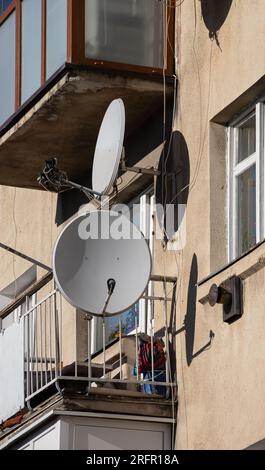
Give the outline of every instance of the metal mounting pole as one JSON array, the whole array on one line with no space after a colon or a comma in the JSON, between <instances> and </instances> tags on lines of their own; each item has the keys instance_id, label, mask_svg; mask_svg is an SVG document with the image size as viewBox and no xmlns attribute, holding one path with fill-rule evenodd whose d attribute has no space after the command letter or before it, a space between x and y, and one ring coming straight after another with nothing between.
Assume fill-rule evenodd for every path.
<instances>
[{"instance_id":1,"label":"metal mounting pole","mask_svg":"<svg viewBox=\"0 0 265 470\"><path fill-rule=\"evenodd\" d=\"M73 189L77 189L83 192L84 192L85 195L88 196L88 194L93 195L100 197L102 197L102 193L100 193L91 189L73 182L68 180L63 180L62 182L66 185Z\"/></svg>"}]
</instances>

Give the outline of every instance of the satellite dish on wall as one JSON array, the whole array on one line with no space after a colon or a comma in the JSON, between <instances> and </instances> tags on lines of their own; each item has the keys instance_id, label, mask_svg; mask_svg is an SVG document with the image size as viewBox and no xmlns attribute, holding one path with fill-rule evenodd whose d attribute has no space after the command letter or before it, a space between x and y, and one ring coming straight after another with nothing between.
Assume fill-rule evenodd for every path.
<instances>
[{"instance_id":1,"label":"satellite dish on wall","mask_svg":"<svg viewBox=\"0 0 265 470\"><path fill-rule=\"evenodd\" d=\"M161 154L159 165L160 174L157 179L155 194L156 194L156 209L158 222L166 241L172 240L175 234L179 229L185 214L185 208L188 200L190 179L190 170L189 153L186 141L182 133L178 131L174 131L171 137L167 142Z\"/></svg>"},{"instance_id":2,"label":"satellite dish on wall","mask_svg":"<svg viewBox=\"0 0 265 470\"><path fill-rule=\"evenodd\" d=\"M77 217L66 226L58 238L54 248L53 259L53 270L56 283L60 291L69 303L79 310L98 316L112 316L124 312L137 302L144 292L151 276L151 255L147 242L136 226L130 222L128 218L115 212L103 211L95 211ZM126 238L120 238L121 229Z\"/></svg>"},{"instance_id":3,"label":"satellite dish on wall","mask_svg":"<svg viewBox=\"0 0 265 470\"><path fill-rule=\"evenodd\" d=\"M89 199L94 196L101 197L109 194L117 177L122 154L125 129L125 110L123 101L120 98L112 101L107 110L103 119L99 133L95 150L92 174L92 189L86 187L75 182L70 181L66 173L57 167L57 158L52 158L45 161L44 166L37 180L42 187L47 190L59 193L68 189L78 189L86 194Z\"/></svg>"},{"instance_id":4,"label":"satellite dish on wall","mask_svg":"<svg viewBox=\"0 0 265 470\"><path fill-rule=\"evenodd\" d=\"M93 190L106 196L111 190L116 179L118 171L122 153L125 129L125 110L123 101L121 99L117 99L112 101L107 110L103 119L99 133L95 150L92 177L92 182Z\"/></svg>"}]
</instances>

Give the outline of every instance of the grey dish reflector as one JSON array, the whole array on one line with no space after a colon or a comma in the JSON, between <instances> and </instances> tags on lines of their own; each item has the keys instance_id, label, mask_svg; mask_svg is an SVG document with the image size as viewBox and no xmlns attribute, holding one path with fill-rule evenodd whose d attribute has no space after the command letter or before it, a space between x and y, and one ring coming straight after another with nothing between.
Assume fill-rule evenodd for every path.
<instances>
[{"instance_id":1,"label":"grey dish reflector","mask_svg":"<svg viewBox=\"0 0 265 470\"><path fill-rule=\"evenodd\" d=\"M151 255L147 242L136 226L130 222L128 218L118 213L106 211L95 211L79 216L68 224L61 233L54 247L53 260L53 270L56 283L60 291L67 301L77 309L98 316L102 316L106 300L108 296L108 285L110 280L115 280L115 286L107 306L105 316L112 316L124 312L136 303L145 291L151 275Z\"/></svg>"},{"instance_id":2,"label":"grey dish reflector","mask_svg":"<svg viewBox=\"0 0 265 470\"><path fill-rule=\"evenodd\" d=\"M107 110L103 119L99 133L95 150L92 175L92 182L93 190L104 195L108 195L110 192L115 182L118 172L122 153L125 129L125 110L123 102L121 99L117 99L112 101Z\"/></svg>"}]
</instances>

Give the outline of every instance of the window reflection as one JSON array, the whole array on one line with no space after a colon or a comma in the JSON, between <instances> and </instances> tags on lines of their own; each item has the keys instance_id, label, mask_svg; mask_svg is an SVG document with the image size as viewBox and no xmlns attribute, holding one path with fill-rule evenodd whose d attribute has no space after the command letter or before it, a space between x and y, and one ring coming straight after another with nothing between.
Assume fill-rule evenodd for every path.
<instances>
[{"instance_id":1,"label":"window reflection","mask_svg":"<svg viewBox=\"0 0 265 470\"><path fill-rule=\"evenodd\" d=\"M12 2L14 0L0 0L0 16L3 13Z\"/></svg>"},{"instance_id":2,"label":"window reflection","mask_svg":"<svg viewBox=\"0 0 265 470\"><path fill-rule=\"evenodd\" d=\"M0 81L1 85L0 90L0 127L15 111L15 64L16 66L15 58L16 44L15 40L16 36L16 16L14 11L2 24L0 28L0 44L5 45L5 46L1 48L0 75Z\"/></svg>"},{"instance_id":3,"label":"window reflection","mask_svg":"<svg viewBox=\"0 0 265 470\"><path fill-rule=\"evenodd\" d=\"M257 116L253 115L243 124L239 128L238 158L238 162L240 162L251 155L256 152L256 117Z\"/></svg>"},{"instance_id":4,"label":"window reflection","mask_svg":"<svg viewBox=\"0 0 265 470\"><path fill-rule=\"evenodd\" d=\"M164 6L163 2L156 2L153 0L86 0L86 57L93 59L98 59L130 64L162 68L164 63L163 51L163 10Z\"/></svg>"},{"instance_id":5,"label":"window reflection","mask_svg":"<svg viewBox=\"0 0 265 470\"><path fill-rule=\"evenodd\" d=\"M256 166L253 165L238 177L238 250L238 256L250 249L256 242Z\"/></svg>"}]
</instances>

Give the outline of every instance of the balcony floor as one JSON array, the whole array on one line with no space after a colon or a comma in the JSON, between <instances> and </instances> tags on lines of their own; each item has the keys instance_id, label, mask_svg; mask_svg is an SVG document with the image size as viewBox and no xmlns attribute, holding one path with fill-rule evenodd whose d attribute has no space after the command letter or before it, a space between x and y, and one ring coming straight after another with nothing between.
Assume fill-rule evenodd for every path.
<instances>
[{"instance_id":1,"label":"balcony floor","mask_svg":"<svg viewBox=\"0 0 265 470\"><path fill-rule=\"evenodd\" d=\"M57 393L45 401L40 403L31 411L23 410L17 416L21 418L14 424L3 428L0 434L0 448L4 448L10 444L10 440L25 434L41 420L47 415L48 419L52 416L69 415L74 412L80 416L86 416L86 413L98 415L107 416L114 419L119 416L134 416L138 417L155 419L159 422L174 422L177 410L177 401L167 400L155 395L148 395L141 393L115 390L111 389L91 389L90 394L87 396L74 393L63 392L62 395Z\"/></svg>"},{"instance_id":2,"label":"balcony floor","mask_svg":"<svg viewBox=\"0 0 265 470\"><path fill-rule=\"evenodd\" d=\"M106 72L71 68L50 88L39 100L37 95L25 108L25 112L19 112L19 118L14 116L8 125L8 129L4 134L2 129L0 140L0 184L4 185L39 189L37 178L42 168L44 160L54 157L58 157L59 167L67 172L69 178L75 181L80 181L91 170L95 145L100 125L106 109L112 100L119 97L124 100L126 111L126 139L145 123L151 116L163 107L164 99L164 88L163 81L156 78L139 76L115 72ZM173 92L172 84L166 84L166 97L170 98Z\"/></svg>"}]
</instances>

